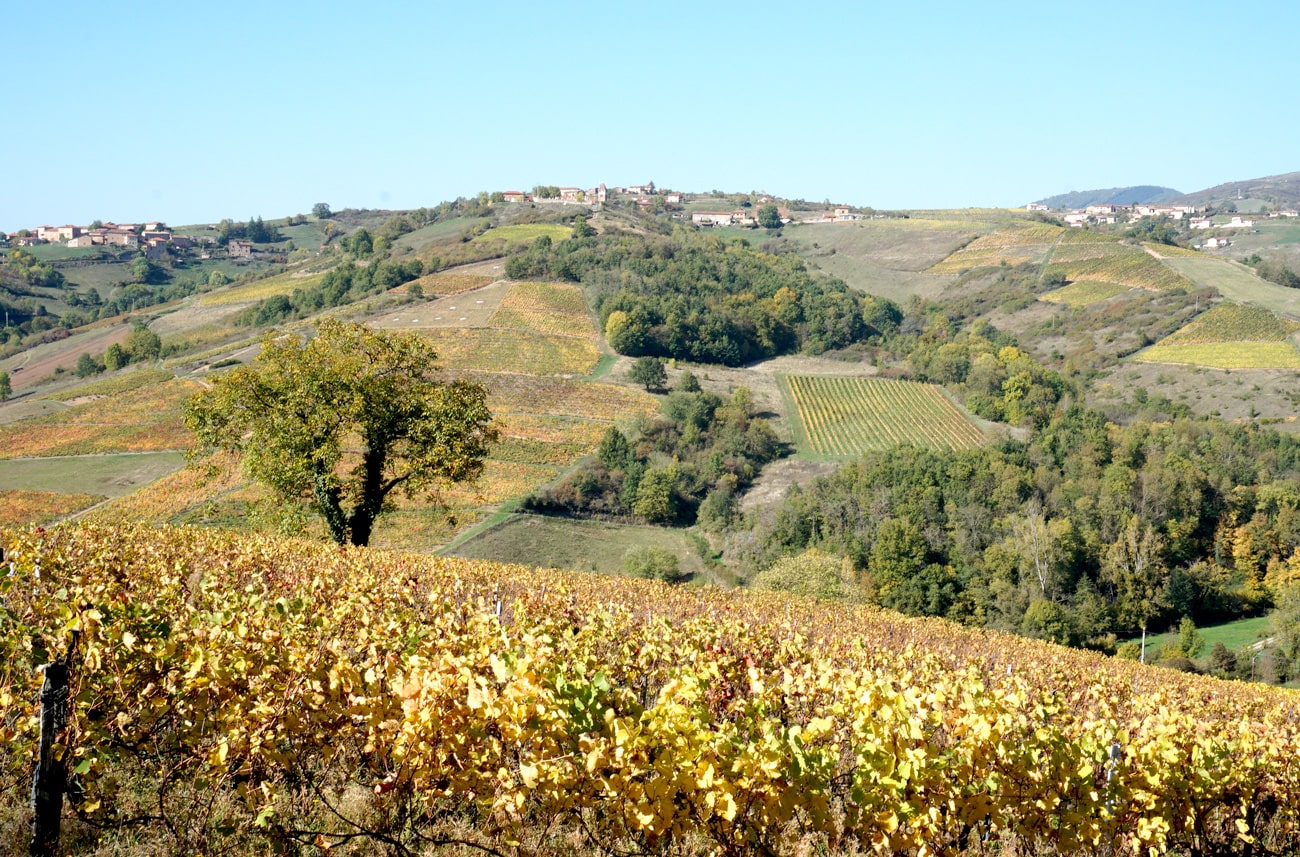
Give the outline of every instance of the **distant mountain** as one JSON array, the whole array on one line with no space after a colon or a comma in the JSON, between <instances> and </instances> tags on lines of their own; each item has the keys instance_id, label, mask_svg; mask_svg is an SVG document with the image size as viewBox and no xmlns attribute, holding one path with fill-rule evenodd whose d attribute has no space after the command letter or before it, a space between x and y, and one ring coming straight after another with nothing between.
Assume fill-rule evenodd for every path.
<instances>
[{"instance_id":1,"label":"distant mountain","mask_svg":"<svg viewBox=\"0 0 1300 857\"><path fill-rule=\"evenodd\" d=\"M1300 171L1285 174L1226 183L1180 197L1177 202L1204 206L1229 207L1236 200L1257 200L1273 206L1292 208L1300 206Z\"/></svg>"},{"instance_id":2,"label":"distant mountain","mask_svg":"<svg viewBox=\"0 0 1300 857\"><path fill-rule=\"evenodd\" d=\"M1074 209L1096 204L1102 205L1109 204L1121 205L1147 203L1162 203L1181 196L1181 192L1170 188L1155 186L1134 186L1127 187L1078 191L1058 195L1036 201L1053 209Z\"/></svg>"}]
</instances>

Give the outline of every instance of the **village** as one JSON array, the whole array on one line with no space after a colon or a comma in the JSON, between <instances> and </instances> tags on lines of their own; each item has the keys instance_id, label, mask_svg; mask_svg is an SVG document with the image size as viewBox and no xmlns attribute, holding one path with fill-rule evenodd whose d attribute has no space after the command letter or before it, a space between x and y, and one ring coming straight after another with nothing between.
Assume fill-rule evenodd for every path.
<instances>
[{"instance_id":1,"label":"village","mask_svg":"<svg viewBox=\"0 0 1300 857\"><path fill-rule=\"evenodd\" d=\"M55 244L75 249L102 247L108 250L119 248L124 250L139 249L149 260L160 260L169 254L176 255L185 251L200 250L203 259L208 257L217 243L214 237L176 234L164 222L158 221L137 224L94 221L90 226L67 225L55 226L42 225L33 229L21 229L9 234L0 232L0 244L16 248ZM250 258L254 251L252 242L233 238L225 249L228 256Z\"/></svg>"}]
</instances>

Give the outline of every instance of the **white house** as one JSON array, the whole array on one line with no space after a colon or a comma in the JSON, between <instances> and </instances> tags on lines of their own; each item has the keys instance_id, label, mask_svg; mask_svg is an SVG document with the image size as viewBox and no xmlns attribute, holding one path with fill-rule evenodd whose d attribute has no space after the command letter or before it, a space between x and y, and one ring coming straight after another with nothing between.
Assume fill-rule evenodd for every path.
<instances>
[{"instance_id":1,"label":"white house","mask_svg":"<svg viewBox=\"0 0 1300 857\"><path fill-rule=\"evenodd\" d=\"M1214 225L1210 217L1201 217L1199 218L1192 218L1190 221L1190 228L1194 230L1199 229L1210 229Z\"/></svg>"},{"instance_id":2,"label":"white house","mask_svg":"<svg viewBox=\"0 0 1300 857\"><path fill-rule=\"evenodd\" d=\"M692 223L699 226L728 226L732 225L733 217L733 212L717 211L697 211L692 213Z\"/></svg>"}]
</instances>

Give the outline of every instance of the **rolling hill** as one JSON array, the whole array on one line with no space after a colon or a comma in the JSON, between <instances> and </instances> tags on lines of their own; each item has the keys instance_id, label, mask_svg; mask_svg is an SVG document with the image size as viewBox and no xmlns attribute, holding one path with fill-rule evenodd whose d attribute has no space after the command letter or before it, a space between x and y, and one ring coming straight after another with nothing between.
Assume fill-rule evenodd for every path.
<instances>
[{"instance_id":1,"label":"rolling hill","mask_svg":"<svg viewBox=\"0 0 1300 857\"><path fill-rule=\"evenodd\" d=\"M1206 206L1223 206L1239 200L1257 200L1274 206L1292 208L1300 204L1300 171L1284 174L1224 183L1211 188L1191 193L1178 198L1176 202Z\"/></svg>"},{"instance_id":2,"label":"rolling hill","mask_svg":"<svg viewBox=\"0 0 1300 857\"><path fill-rule=\"evenodd\" d=\"M1114 204L1157 203L1169 201L1180 196L1180 191L1166 187L1141 185L1136 186L1078 191L1074 191L1045 198L1037 201L1054 209L1074 209L1096 204Z\"/></svg>"}]
</instances>

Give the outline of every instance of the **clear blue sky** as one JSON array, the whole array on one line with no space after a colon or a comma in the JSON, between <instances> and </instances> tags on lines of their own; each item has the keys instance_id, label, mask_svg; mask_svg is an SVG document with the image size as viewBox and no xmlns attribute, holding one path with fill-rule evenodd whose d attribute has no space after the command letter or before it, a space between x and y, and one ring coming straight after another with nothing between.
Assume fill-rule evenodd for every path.
<instances>
[{"instance_id":1,"label":"clear blue sky","mask_svg":"<svg viewBox=\"0 0 1300 857\"><path fill-rule=\"evenodd\" d=\"M107 4L75 1L61 4L13 3L7 8L0 71L8 96L0 142L0 230L104 220L185 223L304 213L318 200L340 207L411 208L484 190L527 189L537 184L655 183L683 190L752 190L886 208L1003 206L1071 190L1155 183L1188 192L1228 181L1300 170L1299 4L1292 2L1219 3L723 2L386 2Z\"/></svg>"}]
</instances>

